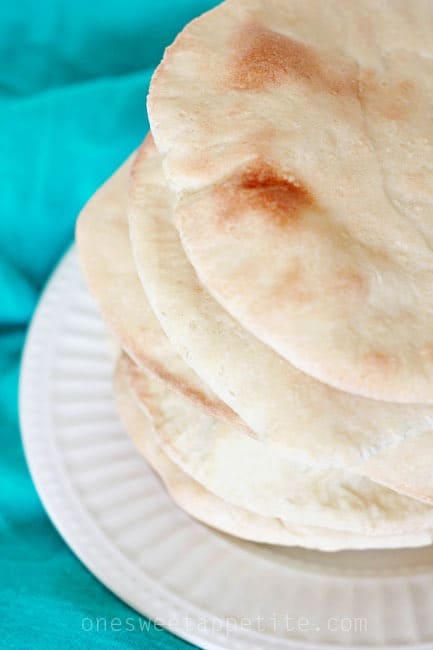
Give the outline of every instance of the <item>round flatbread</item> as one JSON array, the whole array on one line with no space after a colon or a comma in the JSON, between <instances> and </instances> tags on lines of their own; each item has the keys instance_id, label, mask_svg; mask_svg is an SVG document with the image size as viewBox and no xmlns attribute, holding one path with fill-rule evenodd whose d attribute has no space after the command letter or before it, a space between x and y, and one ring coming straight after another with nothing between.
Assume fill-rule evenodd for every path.
<instances>
[{"instance_id":1,"label":"round flatbread","mask_svg":"<svg viewBox=\"0 0 433 650\"><path fill-rule=\"evenodd\" d=\"M141 366L146 367L162 379L210 412L243 426L237 417L195 374L175 351L163 331L149 304L138 277L131 250L127 212L127 199L129 179L135 154L132 154L128 159L102 186L91 198L80 213L76 229L76 240L81 266L86 282L94 297L105 321L123 349ZM155 150L150 136L142 147Z\"/></svg>"},{"instance_id":2,"label":"round flatbread","mask_svg":"<svg viewBox=\"0 0 433 650\"><path fill-rule=\"evenodd\" d=\"M397 402L433 402L433 128L433 4L427 0L361 0L357 2L312 0L230 0L189 24L169 48L152 81L148 104L151 126L170 186L178 195L175 219L184 247L203 284L244 327L301 370L339 389L373 398Z\"/></svg>"},{"instance_id":3,"label":"round flatbread","mask_svg":"<svg viewBox=\"0 0 433 650\"><path fill-rule=\"evenodd\" d=\"M223 532L252 541L289 546L297 545L327 551L334 551L344 549L393 548L428 545L431 541L431 535L427 532L418 532L406 535L382 536L365 536L347 532L333 531L316 527L296 526L279 519L260 516L226 502L210 492L191 478L163 452L157 443L151 420L144 412L129 389L127 378L119 365L116 372L115 383L116 400L121 418L136 447L162 479L169 493L178 505L193 517Z\"/></svg>"},{"instance_id":4,"label":"round flatbread","mask_svg":"<svg viewBox=\"0 0 433 650\"><path fill-rule=\"evenodd\" d=\"M288 453L291 459L321 467L352 467L412 436L433 431L433 410L431 406L395 404L359 397L335 389L312 378L285 361L269 347L250 334L215 301L200 282L182 247L178 233L171 220L172 202L161 167L161 156L147 147L139 151L134 164L134 178L130 188L130 220L131 240L138 273L151 305L174 347L210 388L239 415L242 420L254 431L259 439Z\"/></svg>"},{"instance_id":5,"label":"round flatbread","mask_svg":"<svg viewBox=\"0 0 433 650\"><path fill-rule=\"evenodd\" d=\"M139 369L125 356L121 363L125 368L131 388L150 415L162 449L189 475L211 492L228 502L263 516L280 518L297 525L317 526L369 535L405 534L433 528L433 508L413 499L404 496L364 478L343 470L321 470L298 465L271 447L247 436L228 424L204 413L182 395L170 389L156 378Z\"/></svg>"}]
</instances>

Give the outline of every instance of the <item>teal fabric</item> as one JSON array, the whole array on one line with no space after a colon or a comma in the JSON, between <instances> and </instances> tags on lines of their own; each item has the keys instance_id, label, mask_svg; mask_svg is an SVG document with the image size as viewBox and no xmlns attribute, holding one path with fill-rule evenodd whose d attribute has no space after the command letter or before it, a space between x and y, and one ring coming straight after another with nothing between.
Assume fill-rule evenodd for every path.
<instances>
[{"instance_id":1,"label":"teal fabric","mask_svg":"<svg viewBox=\"0 0 433 650\"><path fill-rule=\"evenodd\" d=\"M0 647L20 650L102 648L187 648L188 644L148 624L94 579L68 548L46 516L28 474L20 442L17 407L17 391L20 357L27 327L41 291L51 270L72 240L76 215L85 201L146 134L145 97L151 73L166 47L185 23L215 4L207 0L108 0L101 2L86 0L25 0L0 3L0 172L1 179L0 258ZM97 617L126 619L132 616L134 629L90 629Z\"/></svg>"}]
</instances>

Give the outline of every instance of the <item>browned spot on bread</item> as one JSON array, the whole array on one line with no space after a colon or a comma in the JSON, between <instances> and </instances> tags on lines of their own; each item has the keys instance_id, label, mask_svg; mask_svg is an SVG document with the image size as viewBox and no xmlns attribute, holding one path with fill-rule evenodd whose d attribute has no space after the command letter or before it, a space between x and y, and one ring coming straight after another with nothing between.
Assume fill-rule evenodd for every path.
<instances>
[{"instance_id":1,"label":"browned spot on bread","mask_svg":"<svg viewBox=\"0 0 433 650\"><path fill-rule=\"evenodd\" d=\"M369 374L386 374L391 373L395 369L396 363L395 359L389 354L373 350L364 355L363 364L363 369Z\"/></svg>"},{"instance_id":2,"label":"browned spot on bread","mask_svg":"<svg viewBox=\"0 0 433 650\"><path fill-rule=\"evenodd\" d=\"M341 271L338 276L334 288L337 293L348 298L358 298L367 294L368 288L368 284L366 278L360 274L354 271Z\"/></svg>"},{"instance_id":3,"label":"browned spot on bread","mask_svg":"<svg viewBox=\"0 0 433 650\"><path fill-rule=\"evenodd\" d=\"M285 272L281 279L274 288L273 295L277 304L288 295L294 301L300 305L306 305L314 299L312 287L306 285L305 276L301 267ZM348 305L353 304L350 301L362 298L367 295L368 287L366 279L358 273L354 271L343 271L338 275L337 279L330 281L329 290L340 295L348 301ZM325 285L323 290L328 291L328 285ZM315 291L320 290L316 288Z\"/></svg>"},{"instance_id":4,"label":"browned spot on bread","mask_svg":"<svg viewBox=\"0 0 433 650\"><path fill-rule=\"evenodd\" d=\"M271 222L280 227L296 224L300 220L303 210L309 206L313 206L315 202L310 190L293 175L279 171L271 164L262 160L257 160L237 175L224 183L218 191L223 205L222 215L226 222L231 222L248 213L256 212L267 217Z\"/></svg>"},{"instance_id":5,"label":"browned spot on bread","mask_svg":"<svg viewBox=\"0 0 433 650\"><path fill-rule=\"evenodd\" d=\"M166 386L178 392L186 397L192 402L198 406L205 412L215 417L235 426L240 430L242 430L252 437L256 438L256 435L229 406L217 398L213 400L198 388L195 387L174 373L169 371L161 364L154 359L141 356L140 360L146 370L163 382ZM146 396L147 385L143 376L143 369L139 367L130 359L125 356L123 362L127 371L129 379L135 392L145 404L147 395Z\"/></svg>"},{"instance_id":6,"label":"browned spot on bread","mask_svg":"<svg viewBox=\"0 0 433 650\"><path fill-rule=\"evenodd\" d=\"M382 111L385 118L392 120L403 120L407 118L412 108L412 104L414 89L414 85L410 80L405 80L393 85L389 88L387 100L384 103L384 107Z\"/></svg>"},{"instance_id":7,"label":"browned spot on bread","mask_svg":"<svg viewBox=\"0 0 433 650\"><path fill-rule=\"evenodd\" d=\"M428 343L424 345L423 345L421 349L421 356L423 359L429 363L433 363L433 343Z\"/></svg>"},{"instance_id":8,"label":"browned spot on bread","mask_svg":"<svg viewBox=\"0 0 433 650\"><path fill-rule=\"evenodd\" d=\"M226 84L233 89L254 91L266 89L277 86L291 78L298 81L303 81L315 86L317 90L326 91L332 94L347 94L356 95L357 89L357 79L353 75L353 66L345 64L338 66L332 63L322 60L317 51L307 44L253 23L245 25L238 31L233 40L233 48L234 52Z\"/></svg>"},{"instance_id":9,"label":"browned spot on bread","mask_svg":"<svg viewBox=\"0 0 433 650\"><path fill-rule=\"evenodd\" d=\"M312 299L311 291L306 287L304 275L302 273L300 269L295 269L284 274L281 280L274 288L274 296L276 304L280 304L280 301L287 297L289 295L292 300L301 306L310 303Z\"/></svg>"},{"instance_id":10,"label":"browned spot on bread","mask_svg":"<svg viewBox=\"0 0 433 650\"><path fill-rule=\"evenodd\" d=\"M359 88L360 98L365 105L367 110L391 121L401 121L406 119L414 108L416 104L415 95L416 88L414 83L410 80L402 80L395 82L390 82L385 78L381 78L378 73L372 70L363 70L360 75Z\"/></svg>"}]
</instances>

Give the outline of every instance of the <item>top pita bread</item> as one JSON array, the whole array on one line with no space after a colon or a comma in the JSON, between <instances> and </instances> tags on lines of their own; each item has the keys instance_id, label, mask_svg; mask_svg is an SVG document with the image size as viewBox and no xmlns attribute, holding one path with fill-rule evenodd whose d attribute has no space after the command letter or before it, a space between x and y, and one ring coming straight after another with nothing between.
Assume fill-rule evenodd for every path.
<instances>
[{"instance_id":1,"label":"top pita bread","mask_svg":"<svg viewBox=\"0 0 433 650\"><path fill-rule=\"evenodd\" d=\"M310 0L239 0L227 2L188 25L168 51L153 80L149 100L150 122L157 146L165 158L165 174L180 199L175 218L185 248L202 281L224 307L250 331L299 368L340 389L378 399L405 402L433 402L433 100L433 4L428 0L361 0L357 2Z\"/></svg>"}]
</instances>

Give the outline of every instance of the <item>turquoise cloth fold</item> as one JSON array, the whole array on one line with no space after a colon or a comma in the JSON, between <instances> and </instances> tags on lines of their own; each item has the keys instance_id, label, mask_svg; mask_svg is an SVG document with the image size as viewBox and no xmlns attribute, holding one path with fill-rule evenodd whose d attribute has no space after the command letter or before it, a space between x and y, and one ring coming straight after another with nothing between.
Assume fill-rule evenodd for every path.
<instances>
[{"instance_id":1,"label":"turquoise cloth fold","mask_svg":"<svg viewBox=\"0 0 433 650\"><path fill-rule=\"evenodd\" d=\"M70 551L47 518L30 479L21 447L17 408L17 391L20 357L26 330L47 276L72 240L76 215L89 196L143 138L148 129L144 101L152 71L160 59L164 49L187 21L216 4L205 0L169 0L154 2L143 0L107 0L103 3L86 0L25 0L0 4L0 151L1 203L0 228L0 421L1 443L0 466L0 648L27 650L102 648L186 648L190 645L150 625L102 586ZM95 630L89 622L99 617L125 619L135 617L134 630Z\"/></svg>"}]
</instances>

